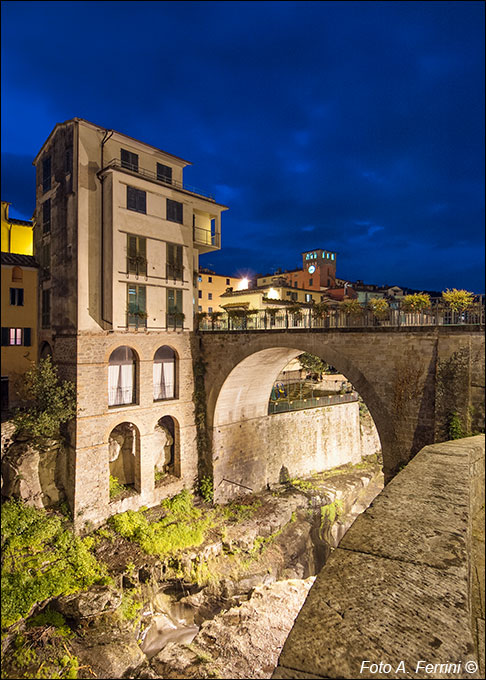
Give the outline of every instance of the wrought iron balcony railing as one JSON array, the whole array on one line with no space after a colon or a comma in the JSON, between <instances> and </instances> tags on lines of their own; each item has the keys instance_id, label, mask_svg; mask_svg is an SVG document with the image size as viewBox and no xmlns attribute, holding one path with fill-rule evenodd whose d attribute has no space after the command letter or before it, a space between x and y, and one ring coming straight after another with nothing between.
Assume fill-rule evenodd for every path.
<instances>
[{"instance_id":1,"label":"wrought iron balcony railing","mask_svg":"<svg viewBox=\"0 0 486 680\"><path fill-rule=\"evenodd\" d=\"M212 231L195 226L193 228L193 239L195 243L211 246L219 248L220 246L220 234Z\"/></svg>"}]
</instances>

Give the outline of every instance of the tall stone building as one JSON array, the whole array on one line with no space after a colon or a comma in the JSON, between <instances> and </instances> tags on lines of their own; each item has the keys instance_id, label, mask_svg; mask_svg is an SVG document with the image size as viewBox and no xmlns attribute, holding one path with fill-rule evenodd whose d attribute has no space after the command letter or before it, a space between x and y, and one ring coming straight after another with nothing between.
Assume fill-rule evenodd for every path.
<instances>
[{"instance_id":1,"label":"tall stone building","mask_svg":"<svg viewBox=\"0 0 486 680\"><path fill-rule=\"evenodd\" d=\"M190 342L197 287L198 255L220 248L221 212L227 208L184 184L183 171L189 162L122 134L77 118L56 125L36 157L36 215L35 250L40 262L40 316L39 345L41 356L51 352L62 376L76 382L78 416L69 433L70 444L58 472L76 521L97 521L122 510L154 505L186 486L193 486L197 471L196 436L192 404L193 381Z\"/></svg>"}]
</instances>

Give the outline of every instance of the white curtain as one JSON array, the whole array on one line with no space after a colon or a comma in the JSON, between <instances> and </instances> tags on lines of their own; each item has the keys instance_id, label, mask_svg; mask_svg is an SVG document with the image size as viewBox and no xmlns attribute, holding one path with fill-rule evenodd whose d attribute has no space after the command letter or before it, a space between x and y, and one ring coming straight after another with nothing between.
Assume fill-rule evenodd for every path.
<instances>
[{"instance_id":1,"label":"white curtain","mask_svg":"<svg viewBox=\"0 0 486 680\"><path fill-rule=\"evenodd\" d=\"M134 369L133 364L117 364L113 365L109 365L108 381L109 405L115 405L128 404L133 402L133 379Z\"/></svg>"},{"instance_id":2,"label":"white curtain","mask_svg":"<svg viewBox=\"0 0 486 680\"><path fill-rule=\"evenodd\" d=\"M158 362L154 362L153 369L154 393L154 400L167 399L174 398L174 362L164 362L160 361Z\"/></svg>"}]
</instances>

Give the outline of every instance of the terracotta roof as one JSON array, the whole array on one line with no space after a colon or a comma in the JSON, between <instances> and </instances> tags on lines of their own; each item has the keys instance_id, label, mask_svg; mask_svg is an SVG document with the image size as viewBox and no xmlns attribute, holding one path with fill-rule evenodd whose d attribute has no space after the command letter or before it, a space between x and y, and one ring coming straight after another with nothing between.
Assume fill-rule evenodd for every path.
<instances>
[{"instance_id":1,"label":"terracotta roof","mask_svg":"<svg viewBox=\"0 0 486 680\"><path fill-rule=\"evenodd\" d=\"M34 256L12 253L1 252L1 265L10 265L28 267L37 267L39 266Z\"/></svg>"}]
</instances>

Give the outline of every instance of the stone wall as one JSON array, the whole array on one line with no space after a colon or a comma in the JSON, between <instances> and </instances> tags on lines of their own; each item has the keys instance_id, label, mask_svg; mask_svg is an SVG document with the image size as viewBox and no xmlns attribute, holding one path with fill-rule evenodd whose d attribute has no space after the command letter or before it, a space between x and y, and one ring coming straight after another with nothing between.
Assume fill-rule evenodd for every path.
<instances>
[{"instance_id":1,"label":"stone wall","mask_svg":"<svg viewBox=\"0 0 486 680\"><path fill-rule=\"evenodd\" d=\"M427 446L391 481L348 531L319 574L284 646L273 678L422 678L485 677L477 672L477 649L471 624L477 607L472 594L472 578L476 566L472 561L472 528L476 513L484 506L484 434L474 437ZM456 664L455 670L439 667L446 663ZM428 672L424 664L432 664Z\"/></svg>"},{"instance_id":2,"label":"stone wall","mask_svg":"<svg viewBox=\"0 0 486 680\"><path fill-rule=\"evenodd\" d=\"M354 402L260 417L219 426L213 430L213 462L215 497L219 502L248 491L247 487L258 492L268 484L277 483L284 467L291 478L308 475L313 472L329 469L343 464L360 462L362 451L358 402ZM370 453L376 452L370 450L372 427L367 421L365 448Z\"/></svg>"}]
</instances>

